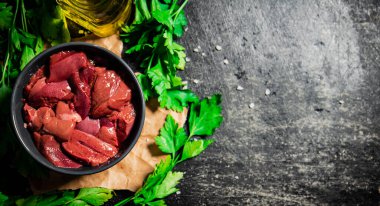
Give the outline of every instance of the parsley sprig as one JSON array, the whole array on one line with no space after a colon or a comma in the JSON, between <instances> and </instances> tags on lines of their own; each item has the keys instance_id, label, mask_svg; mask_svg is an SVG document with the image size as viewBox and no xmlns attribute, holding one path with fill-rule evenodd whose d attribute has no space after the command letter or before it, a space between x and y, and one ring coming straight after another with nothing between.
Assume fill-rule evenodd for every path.
<instances>
[{"instance_id":1,"label":"parsley sprig","mask_svg":"<svg viewBox=\"0 0 380 206\"><path fill-rule=\"evenodd\" d=\"M185 90L181 89L184 85L181 78L177 74L177 70L184 70L186 62L185 48L179 44L175 42L175 38L181 37L184 31L183 27L187 25L187 20L183 8L187 4L187 0L180 4L178 0L153 0L149 1L145 0L135 0L135 17L134 21L130 26L126 26L122 28L125 33L120 35L122 39L128 47L127 54L133 54L137 56L141 67L144 73L138 75L138 79L143 90L145 100L154 97L158 98L161 107L177 111L181 111L191 103L198 102L198 97L190 90Z\"/></svg>"},{"instance_id":2,"label":"parsley sprig","mask_svg":"<svg viewBox=\"0 0 380 206\"><path fill-rule=\"evenodd\" d=\"M34 195L29 197L25 199L19 199L15 202L17 206L53 206L57 205L80 206L84 206L89 205L98 206L102 205L110 199L112 198L112 190L104 188L83 188L78 191L80 192L70 190L62 192L58 192L45 194L41 195Z\"/></svg>"},{"instance_id":3,"label":"parsley sprig","mask_svg":"<svg viewBox=\"0 0 380 206\"><path fill-rule=\"evenodd\" d=\"M156 144L162 152L169 154L165 160L159 163L153 173L149 175L141 189L137 191L133 197L130 197L116 204L117 206L124 205L132 200L135 205L165 205L163 198L178 191L177 184L183 177L183 172L172 172L173 168L180 163L186 160L197 156L207 148L210 144L214 142L214 139L207 139L203 138L196 140L191 137L196 136L208 136L213 134L215 129L219 127L223 120L221 112L222 110L220 105L221 101L221 95L217 94L209 98L207 98L198 103L193 104L190 108L189 130L190 132L188 135L183 127L180 128L172 116L168 115L162 129L161 127L160 134L155 139Z\"/></svg>"}]
</instances>

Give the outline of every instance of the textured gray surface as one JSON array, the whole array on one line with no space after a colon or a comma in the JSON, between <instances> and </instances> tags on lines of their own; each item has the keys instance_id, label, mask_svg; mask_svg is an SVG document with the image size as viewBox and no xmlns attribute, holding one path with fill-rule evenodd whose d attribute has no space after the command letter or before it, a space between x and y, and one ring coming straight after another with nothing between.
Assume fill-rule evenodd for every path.
<instances>
[{"instance_id":1,"label":"textured gray surface","mask_svg":"<svg viewBox=\"0 0 380 206\"><path fill-rule=\"evenodd\" d=\"M188 55L191 59L183 75L193 89L200 95L207 96L216 92L222 93L225 121L215 135L217 142L199 157L183 164L176 169L186 172L185 179L180 186L182 194L171 196L168 204L185 205L288 205L352 204L379 205L380 163L379 113L380 109L380 37L380 5L379 1L329 0L314 1L236 0L193 0L188 5L189 29L181 41L186 47ZM198 45L202 48L200 53L192 52ZM222 45L222 51L215 51L215 45ZM222 64L225 58L229 60L229 65ZM238 85L244 87L242 91L236 91ZM266 88L271 91L270 95L265 95ZM192 83L194 79L201 80L198 84ZM249 103L254 103L254 109L249 108Z\"/></svg>"}]
</instances>

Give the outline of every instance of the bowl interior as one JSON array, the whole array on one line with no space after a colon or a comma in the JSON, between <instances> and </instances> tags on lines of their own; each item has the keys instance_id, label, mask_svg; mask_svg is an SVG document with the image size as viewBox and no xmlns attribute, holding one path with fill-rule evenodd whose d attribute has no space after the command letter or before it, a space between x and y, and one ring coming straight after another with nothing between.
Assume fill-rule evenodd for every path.
<instances>
[{"instance_id":1,"label":"bowl interior","mask_svg":"<svg viewBox=\"0 0 380 206\"><path fill-rule=\"evenodd\" d=\"M73 42L59 45L51 48L43 52L34 58L24 69L19 76L14 87L11 102L11 107L12 123L14 130L22 145L32 157L45 166L55 171L62 173L76 175L93 174L104 170L111 167L124 158L131 150L137 141L143 126L145 115L145 103L141 89L137 80L133 72L127 64L120 58L111 52L98 46L86 43ZM59 168L50 163L38 150L35 146L30 131L24 127L24 121L22 109L24 105L23 100L23 89L28 83L30 78L37 70L41 65L48 65L50 56L61 51L83 51L88 57L88 58L94 61L96 66L103 66L110 70L115 70L132 90L132 102L134 106L136 114L136 118L132 129L127 139L121 145L118 154L107 162L95 167L85 166L77 169L65 168Z\"/></svg>"}]
</instances>

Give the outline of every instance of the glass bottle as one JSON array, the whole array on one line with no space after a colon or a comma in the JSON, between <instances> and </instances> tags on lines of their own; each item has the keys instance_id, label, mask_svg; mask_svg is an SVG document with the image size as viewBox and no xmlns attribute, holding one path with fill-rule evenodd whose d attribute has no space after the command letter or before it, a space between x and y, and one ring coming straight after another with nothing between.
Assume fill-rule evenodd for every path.
<instances>
[{"instance_id":1,"label":"glass bottle","mask_svg":"<svg viewBox=\"0 0 380 206\"><path fill-rule=\"evenodd\" d=\"M132 7L132 0L57 0L58 5L60 5L65 16L74 22L98 36L103 37L109 36L117 32L117 31L129 18L131 13Z\"/></svg>"}]
</instances>

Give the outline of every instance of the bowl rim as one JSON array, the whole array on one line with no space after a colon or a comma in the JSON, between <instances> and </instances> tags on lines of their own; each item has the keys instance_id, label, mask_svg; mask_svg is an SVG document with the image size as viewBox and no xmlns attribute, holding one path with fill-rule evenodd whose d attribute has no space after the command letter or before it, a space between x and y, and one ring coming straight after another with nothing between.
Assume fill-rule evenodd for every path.
<instances>
[{"instance_id":1,"label":"bowl rim","mask_svg":"<svg viewBox=\"0 0 380 206\"><path fill-rule=\"evenodd\" d=\"M115 54L111 51L98 45L93 44L85 42L70 42L57 45L49 48L37 55L28 63L20 73L17 78L13 87L11 99L11 122L12 128L19 141L24 149L32 156L34 160L53 171L65 174L72 175L86 175L98 173L102 171L106 170L115 165L124 159L130 152L133 149L139 138L144 125L145 115L145 101L142 89L133 71L127 63L120 57ZM113 160L104 165L97 167L91 167L87 170L77 170L73 168L63 168L55 166L48 161L45 162L40 160L38 155L31 151L29 147L26 142L24 142L20 129L20 128L15 125L19 124L16 119L16 108L14 102L17 102L16 95L19 92L23 92L24 87L20 88L18 86L22 84L22 80L28 75L29 67L36 64L43 56L47 55L51 55L61 51L64 51L66 47L68 51L69 50L76 50L80 51L82 47L87 47L95 49L107 53L112 56L115 60L119 61L124 68L123 69L135 82L131 84L137 84L137 89L134 90L134 93L139 93L135 98L140 98L141 106L141 117L139 122L133 122L138 125L136 135L131 142L120 155ZM69 48L74 46L79 48Z\"/></svg>"}]
</instances>

